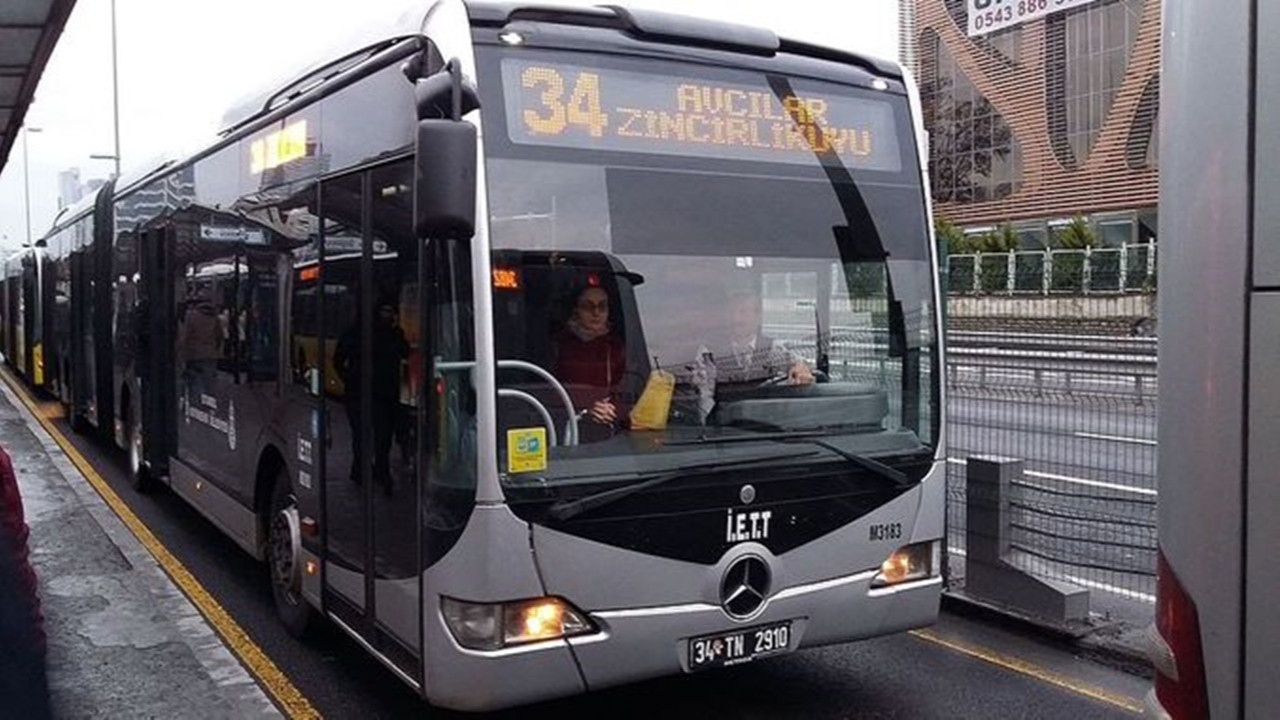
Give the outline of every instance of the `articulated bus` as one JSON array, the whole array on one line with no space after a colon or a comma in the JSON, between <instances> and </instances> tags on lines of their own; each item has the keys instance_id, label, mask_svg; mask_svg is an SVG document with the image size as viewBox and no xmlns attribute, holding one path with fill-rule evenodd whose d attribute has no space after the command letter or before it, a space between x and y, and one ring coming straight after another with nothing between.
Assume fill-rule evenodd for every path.
<instances>
[{"instance_id":1,"label":"articulated bus","mask_svg":"<svg viewBox=\"0 0 1280 720\"><path fill-rule=\"evenodd\" d=\"M1280 617L1275 610L1280 591L1280 566L1274 556L1280 545L1280 365L1280 242L1274 229L1280 225L1280 134L1273 132L1280 120L1280 4L1233 1L1165 3L1160 138L1160 224L1166 249L1160 259L1159 565L1152 655L1157 676L1147 703L1148 717L1177 719L1274 718L1280 705Z\"/></svg>"},{"instance_id":2,"label":"articulated bus","mask_svg":"<svg viewBox=\"0 0 1280 720\"><path fill-rule=\"evenodd\" d=\"M945 487L940 304L924 165L920 103L911 79L894 63L780 38L768 30L616 8L571 9L445 0L413 9L378 35L231 109L216 143L108 186L54 229L57 299L58 390L78 426L112 439L126 452L135 486L166 485L269 567L279 618L296 635L322 617L336 624L430 702L455 709L493 709L919 627L937 619ZM604 381L568 374L566 358L594 342L610 349L590 370ZM589 328L577 313L605 314Z\"/></svg>"},{"instance_id":3,"label":"articulated bus","mask_svg":"<svg viewBox=\"0 0 1280 720\"><path fill-rule=\"evenodd\" d=\"M5 259L3 266L3 346L0 350L19 374L35 388L45 385L47 353L44 341L48 330L45 323L47 303L45 295L45 274L48 264L47 255L42 245L25 248Z\"/></svg>"}]
</instances>

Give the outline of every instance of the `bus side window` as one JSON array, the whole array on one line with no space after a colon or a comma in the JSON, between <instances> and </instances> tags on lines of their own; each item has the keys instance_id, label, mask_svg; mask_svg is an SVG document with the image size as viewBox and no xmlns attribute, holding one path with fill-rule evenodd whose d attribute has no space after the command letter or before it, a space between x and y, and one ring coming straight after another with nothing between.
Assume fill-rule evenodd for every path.
<instances>
[{"instance_id":1,"label":"bus side window","mask_svg":"<svg viewBox=\"0 0 1280 720\"><path fill-rule=\"evenodd\" d=\"M250 382L276 382L278 373L277 352L279 340L279 316L277 304L277 277L276 262L277 254L273 251L249 250L247 254L247 274L243 293L247 299L247 307L242 310L244 314L244 335L243 352L246 357L246 368Z\"/></svg>"},{"instance_id":2,"label":"bus side window","mask_svg":"<svg viewBox=\"0 0 1280 720\"><path fill-rule=\"evenodd\" d=\"M275 297L274 283L283 275L289 294L286 307L282 310L273 306L270 311L255 310L255 314L263 321L273 321L274 317L287 315L288 339L284 363L289 383L303 387L307 393L317 396L321 393L321 368L324 355L319 344L320 243L317 219L312 213L314 190L307 190L291 198L287 207L272 209L285 219L283 225L276 225L273 242L279 250L271 255L270 263L264 258L260 272L251 266L251 271L263 286L260 292ZM264 364L268 356L274 358L280 343L278 328L273 328L267 347L261 348ZM264 286L268 283L272 284L270 291Z\"/></svg>"},{"instance_id":3,"label":"bus side window","mask_svg":"<svg viewBox=\"0 0 1280 720\"><path fill-rule=\"evenodd\" d=\"M318 266L313 264L308 267L294 268L292 281L290 349L289 356L293 382L306 388L307 392L313 395L320 395L320 358L318 316Z\"/></svg>"}]
</instances>

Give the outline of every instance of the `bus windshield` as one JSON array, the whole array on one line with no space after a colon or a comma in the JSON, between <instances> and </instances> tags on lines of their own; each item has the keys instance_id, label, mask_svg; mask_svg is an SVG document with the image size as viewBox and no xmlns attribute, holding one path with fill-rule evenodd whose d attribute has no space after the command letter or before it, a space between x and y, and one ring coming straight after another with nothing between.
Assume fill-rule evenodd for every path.
<instances>
[{"instance_id":1,"label":"bus windshield","mask_svg":"<svg viewBox=\"0 0 1280 720\"><path fill-rule=\"evenodd\" d=\"M924 194L906 95L796 76L660 60L486 46L479 49L484 115L498 389L499 468L510 496L531 485L590 491L688 467L729 466L767 455L776 463L777 445L791 438L818 438L841 454L891 459L928 453L936 439L938 416L936 312ZM795 443L795 456L813 463L814 447ZM913 482L925 472L913 465Z\"/></svg>"}]
</instances>

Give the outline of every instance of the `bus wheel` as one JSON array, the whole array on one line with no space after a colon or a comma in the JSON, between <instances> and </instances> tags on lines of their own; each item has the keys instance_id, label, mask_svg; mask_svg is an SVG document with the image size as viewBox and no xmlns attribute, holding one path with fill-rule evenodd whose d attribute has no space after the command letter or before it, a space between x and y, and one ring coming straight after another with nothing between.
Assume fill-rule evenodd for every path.
<instances>
[{"instance_id":1,"label":"bus wheel","mask_svg":"<svg viewBox=\"0 0 1280 720\"><path fill-rule=\"evenodd\" d=\"M144 494L150 492L153 486L153 481L143 461L144 454L143 441L141 429L129 422L129 434L127 446L128 464L129 477L132 488L136 491Z\"/></svg>"},{"instance_id":2,"label":"bus wheel","mask_svg":"<svg viewBox=\"0 0 1280 720\"><path fill-rule=\"evenodd\" d=\"M314 616L314 611L301 594L301 552L300 525L296 502L288 479L280 472L273 485L269 520L267 557L277 616L290 634L298 639L305 636Z\"/></svg>"}]
</instances>

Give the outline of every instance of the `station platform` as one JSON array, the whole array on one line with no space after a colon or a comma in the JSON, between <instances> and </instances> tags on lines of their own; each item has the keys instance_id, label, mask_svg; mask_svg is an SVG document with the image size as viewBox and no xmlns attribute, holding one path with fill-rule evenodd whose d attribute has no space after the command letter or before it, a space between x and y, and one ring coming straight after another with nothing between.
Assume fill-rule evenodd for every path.
<instances>
[{"instance_id":1,"label":"station platform","mask_svg":"<svg viewBox=\"0 0 1280 720\"><path fill-rule=\"evenodd\" d=\"M194 605L162 569L157 558L124 523L35 417L46 408L24 404L7 384L0 381L0 446L11 456L30 529L30 558L38 579L48 645L48 672L53 713L58 718L110 717L137 718L276 718L282 714Z\"/></svg>"}]
</instances>

